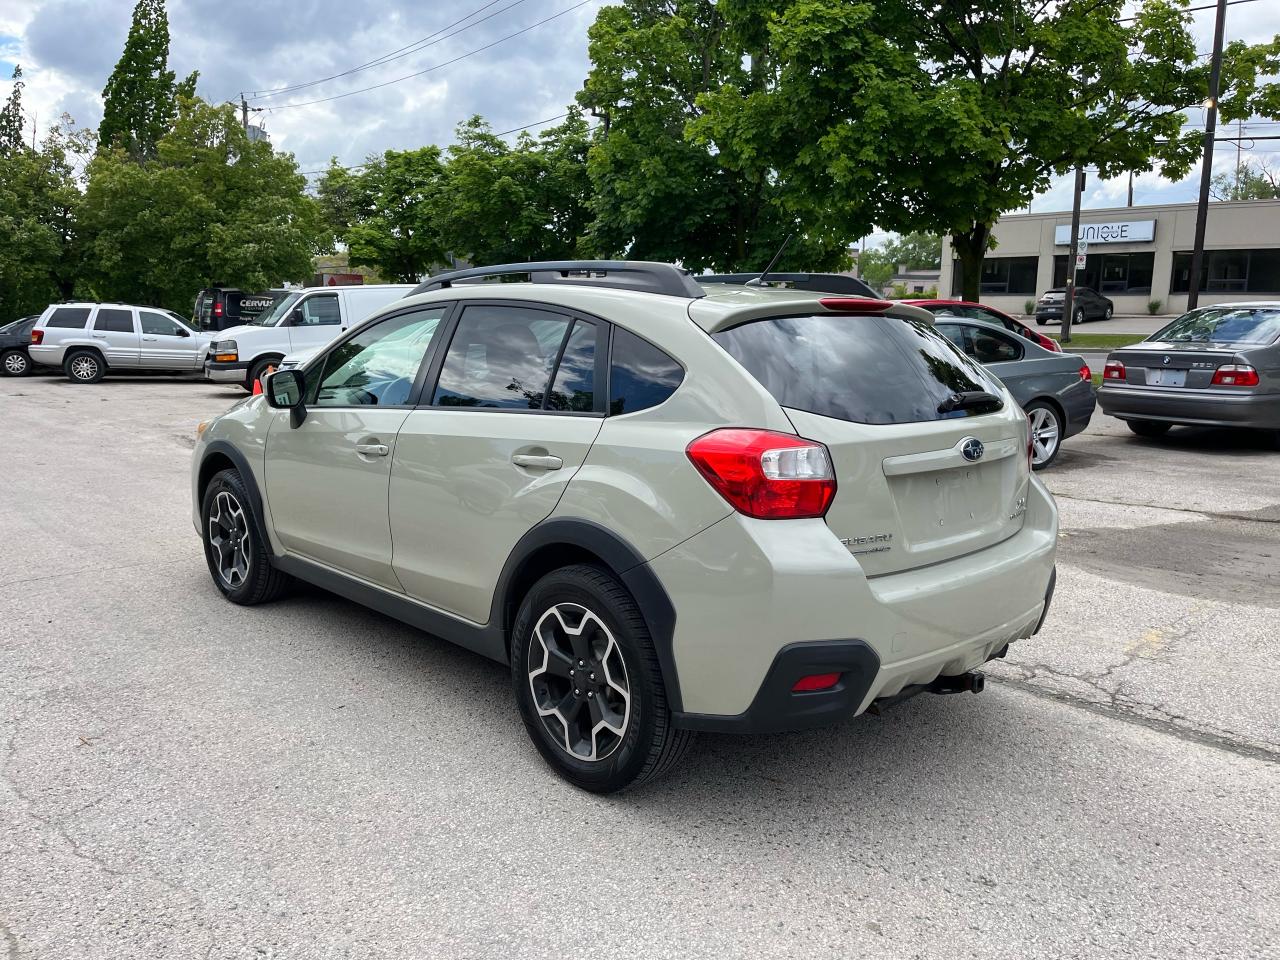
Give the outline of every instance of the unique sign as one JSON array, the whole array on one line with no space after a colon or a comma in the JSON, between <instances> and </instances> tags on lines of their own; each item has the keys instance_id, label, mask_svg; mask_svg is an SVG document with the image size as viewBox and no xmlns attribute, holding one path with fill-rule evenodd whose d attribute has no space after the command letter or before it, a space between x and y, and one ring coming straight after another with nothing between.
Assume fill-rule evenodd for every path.
<instances>
[{"instance_id":1,"label":"unique sign","mask_svg":"<svg viewBox=\"0 0 1280 960\"><path fill-rule=\"evenodd\" d=\"M1121 221L1081 224L1079 228L1078 242L1081 249L1088 244L1120 243L1131 242L1151 242L1154 238L1155 219L1136 221ZM1070 244L1071 224L1063 224L1055 227L1055 244L1066 246Z\"/></svg>"}]
</instances>

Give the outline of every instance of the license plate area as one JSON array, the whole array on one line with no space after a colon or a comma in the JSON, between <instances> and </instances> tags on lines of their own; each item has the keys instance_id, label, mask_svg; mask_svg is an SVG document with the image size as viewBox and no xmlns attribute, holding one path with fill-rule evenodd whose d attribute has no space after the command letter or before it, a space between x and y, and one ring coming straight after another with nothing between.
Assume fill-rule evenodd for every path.
<instances>
[{"instance_id":1,"label":"license plate area","mask_svg":"<svg viewBox=\"0 0 1280 960\"><path fill-rule=\"evenodd\" d=\"M1002 525L1004 500L1011 499L1009 457L999 460L956 469L949 469L890 478L890 485L901 521L904 544L908 550L929 550L987 535Z\"/></svg>"},{"instance_id":2,"label":"license plate area","mask_svg":"<svg viewBox=\"0 0 1280 960\"><path fill-rule=\"evenodd\" d=\"M1180 387L1185 386L1187 371L1183 370L1159 369L1148 368L1147 373L1147 384L1157 386Z\"/></svg>"}]
</instances>

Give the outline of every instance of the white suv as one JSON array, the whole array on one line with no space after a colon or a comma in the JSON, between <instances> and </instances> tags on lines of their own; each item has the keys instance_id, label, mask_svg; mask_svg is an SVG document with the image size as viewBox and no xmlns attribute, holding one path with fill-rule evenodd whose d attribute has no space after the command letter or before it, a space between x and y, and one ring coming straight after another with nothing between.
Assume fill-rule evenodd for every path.
<instances>
[{"instance_id":1,"label":"white suv","mask_svg":"<svg viewBox=\"0 0 1280 960\"><path fill-rule=\"evenodd\" d=\"M314 351L347 331L374 312L412 291L414 284L380 284L365 286L307 288L285 294L251 323L228 328L217 333L204 366L206 378L212 381L237 384L249 391L269 367L278 367L285 355L302 351Z\"/></svg>"},{"instance_id":2,"label":"white suv","mask_svg":"<svg viewBox=\"0 0 1280 960\"><path fill-rule=\"evenodd\" d=\"M95 383L109 372L146 370L180 372L193 372L202 369L210 338L177 314L161 308L115 303L70 302L50 305L43 311L32 330L28 355L37 363L61 367L70 381L81 383Z\"/></svg>"},{"instance_id":3,"label":"white suv","mask_svg":"<svg viewBox=\"0 0 1280 960\"><path fill-rule=\"evenodd\" d=\"M672 265L597 261L476 268L434 278L295 368L271 375L262 396L244 401L204 428L192 461L193 516L215 585L233 603L264 602L296 575L511 666L516 701L534 745L560 774L585 789L608 792L658 775L680 756L693 731L772 732L832 723L921 692L981 690L980 665L1039 629L1053 592L1057 517L1054 501L1030 470L1028 420L1001 383L936 333L925 310L866 298L698 282ZM524 273L533 283L475 283L483 277Z\"/></svg>"}]
</instances>

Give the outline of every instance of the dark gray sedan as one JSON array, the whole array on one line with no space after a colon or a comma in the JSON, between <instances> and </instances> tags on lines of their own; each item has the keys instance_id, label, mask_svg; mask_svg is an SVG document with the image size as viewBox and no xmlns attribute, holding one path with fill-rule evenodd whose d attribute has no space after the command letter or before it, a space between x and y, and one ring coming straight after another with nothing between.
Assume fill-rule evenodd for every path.
<instances>
[{"instance_id":1,"label":"dark gray sedan","mask_svg":"<svg viewBox=\"0 0 1280 960\"><path fill-rule=\"evenodd\" d=\"M1047 350L992 323L940 316L934 327L966 354L984 365L1003 382L1023 408L1030 421L1033 445L1031 466L1038 470L1049 466L1056 458L1063 440L1084 430L1090 421L1096 402L1089 368L1080 356Z\"/></svg>"},{"instance_id":2,"label":"dark gray sedan","mask_svg":"<svg viewBox=\"0 0 1280 960\"><path fill-rule=\"evenodd\" d=\"M1142 342L1110 352L1098 396L1105 413L1124 420L1134 433L1147 437L1163 435L1175 424L1238 427L1280 431L1280 301L1208 305L1185 314Z\"/></svg>"}]
</instances>

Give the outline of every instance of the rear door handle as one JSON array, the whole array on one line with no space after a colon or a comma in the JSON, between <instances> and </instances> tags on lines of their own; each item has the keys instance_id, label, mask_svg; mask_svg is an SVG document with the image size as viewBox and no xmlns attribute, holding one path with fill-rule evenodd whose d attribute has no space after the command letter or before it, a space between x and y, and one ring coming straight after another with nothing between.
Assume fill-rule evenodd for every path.
<instances>
[{"instance_id":1,"label":"rear door handle","mask_svg":"<svg viewBox=\"0 0 1280 960\"><path fill-rule=\"evenodd\" d=\"M512 463L518 466L555 470L562 468L564 462L561 458L551 455L514 454L511 459Z\"/></svg>"},{"instance_id":2,"label":"rear door handle","mask_svg":"<svg viewBox=\"0 0 1280 960\"><path fill-rule=\"evenodd\" d=\"M356 452L361 455L366 456L373 456L384 457L388 455L389 449L387 445L376 443L362 443L356 445Z\"/></svg>"},{"instance_id":3,"label":"rear door handle","mask_svg":"<svg viewBox=\"0 0 1280 960\"><path fill-rule=\"evenodd\" d=\"M92 334L93 338L100 339L106 339L106 335L99 333Z\"/></svg>"}]
</instances>

